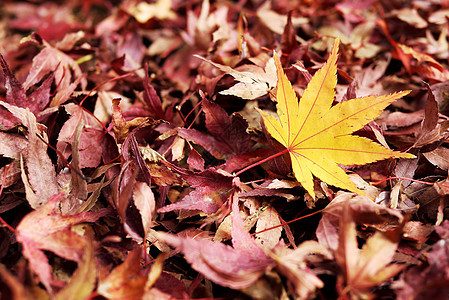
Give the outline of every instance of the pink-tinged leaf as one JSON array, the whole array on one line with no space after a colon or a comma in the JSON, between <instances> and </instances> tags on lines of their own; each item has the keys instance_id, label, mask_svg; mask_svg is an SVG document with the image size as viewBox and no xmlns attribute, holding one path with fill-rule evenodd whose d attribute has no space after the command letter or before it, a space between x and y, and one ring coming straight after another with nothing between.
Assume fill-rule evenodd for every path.
<instances>
[{"instance_id":1,"label":"pink-tinged leaf","mask_svg":"<svg viewBox=\"0 0 449 300\"><path fill-rule=\"evenodd\" d=\"M191 238L182 238L174 235L163 233L158 233L157 237L182 252L185 258L192 266L192 268L201 273L209 279L222 286L238 289L247 287L257 281L257 280L271 264L271 260L265 259L261 259L255 255L250 255L240 249L236 249L219 242L215 242L202 238L193 239Z\"/></svg>"},{"instance_id":2,"label":"pink-tinged leaf","mask_svg":"<svg viewBox=\"0 0 449 300\"><path fill-rule=\"evenodd\" d=\"M218 105L203 98L203 108L206 118L206 126L210 134L207 134L194 129L178 128L178 134L185 139L193 142L201 146L209 152L215 157L219 159L228 158L229 155L241 153L249 151L254 144L250 136L246 131L248 125L245 119L236 113L230 117L223 108Z\"/></svg>"},{"instance_id":3,"label":"pink-tinged leaf","mask_svg":"<svg viewBox=\"0 0 449 300\"><path fill-rule=\"evenodd\" d=\"M166 234L157 234L159 238L182 252L189 263L191 263L193 268L200 272L215 283L235 289L247 287L257 280L273 262L258 245L257 243L245 229L243 225L243 221L240 216L238 204L238 198L236 195L233 200L232 209L232 227L231 231L233 248L219 242L215 242L199 237L195 238L182 238L177 236Z\"/></svg>"},{"instance_id":4,"label":"pink-tinged leaf","mask_svg":"<svg viewBox=\"0 0 449 300\"><path fill-rule=\"evenodd\" d=\"M79 145L79 168L94 168L99 166L101 162L102 154L101 150L104 146L104 141L106 137L105 131L94 128L84 128L81 135Z\"/></svg>"},{"instance_id":5,"label":"pink-tinged leaf","mask_svg":"<svg viewBox=\"0 0 449 300\"><path fill-rule=\"evenodd\" d=\"M405 224L404 229L403 238L407 240L415 241L419 243L419 244L423 244L428 240L429 236L434 230L434 226L430 224L424 224L420 222L416 221L409 221Z\"/></svg>"},{"instance_id":6,"label":"pink-tinged leaf","mask_svg":"<svg viewBox=\"0 0 449 300\"><path fill-rule=\"evenodd\" d=\"M60 131L58 137L57 148L63 155L65 159L68 159L71 154L71 150L74 136L78 125L82 120L85 125L81 134L79 143L80 159L80 168L89 167L96 167L100 164L102 152L99 150L105 137L105 135L100 124L92 115L88 113L80 106L73 104L65 105L66 111L72 116L65 122Z\"/></svg>"},{"instance_id":7,"label":"pink-tinged leaf","mask_svg":"<svg viewBox=\"0 0 449 300\"><path fill-rule=\"evenodd\" d=\"M438 235L439 235L441 239L449 239L449 220L445 220L441 225L435 227L435 230Z\"/></svg>"},{"instance_id":8,"label":"pink-tinged leaf","mask_svg":"<svg viewBox=\"0 0 449 300\"><path fill-rule=\"evenodd\" d=\"M75 32L70 32L66 34L65 35L61 40L57 42L55 46L62 51L69 51L73 49L76 43L80 41L86 35L84 31L79 31Z\"/></svg>"},{"instance_id":9,"label":"pink-tinged leaf","mask_svg":"<svg viewBox=\"0 0 449 300\"><path fill-rule=\"evenodd\" d=\"M213 169L209 169L197 173L175 167L172 169L176 172L179 172L183 179L191 186L196 189L190 193L180 201L166 206L158 210L158 212L167 212L179 209L194 210L201 210L207 214L215 213L227 200L229 194L232 190L232 177L222 175Z\"/></svg>"},{"instance_id":10,"label":"pink-tinged leaf","mask_svg":"<svg viewBox=\"0 0 449 300\"><path fill-rule=\"evenodd\" d=\"M339 237L338 230L339 226L339 222L343 208L342 203L349 201L352 197L352 195L348 193L343 193L332 200L332 201L326 208L323 212L323 215L319 223L318 227L316 231L316 234L319 244L335 251L338 249Z\"/></svg>"},{"instance_id":11,"label":"pink-tinged leaf","mask_svg":"<svg viewBox=\"0 0 449 300\"><path fill-rule=\"evenodd\" d=\"M43 205L34 211L25 216L16 228L16 240L21 243L24 249L23 254L28 259L31 269L39 278L50 293L52 290L52 285L53 281L50 267L43 250L51 251L57 255L66 259L76 261L80 260L85 250L85 238L74 231L70 230L70 226L84 222L94 222L105 215L110 213L110 210L105 209L95 212L86 212L74 215L62 215L59 210L60 203L66 201L61 194L57 194L52 197Z\"/></svg>"},{"instance_id":12,"label":"pink-tinged leaf","mask_svg":"<svg viewBox=\"0 0 449 300\"><path fill-rule=\"evenodd\" d=\"M98 36L107 36L112 34L116 32L126 24L129 20L129 15L127 14L113 14L104 19L95 26L95 35Z\"/></svg>"},{"instance_id":13,"label":"pink-tinged leaf","mask_svg":"<svg viewBox=\"0 0 449 300\"><path fill-rule=\"evenodd\" d=\"M28 130L28 146L24 154L24 158L26 165L29 182L39 200L39 203L30 202L31 208L36 208L40 205L46 202L49 197L59 192L59 188L56 179L56 173L53 164L47 154L47 145L36 135L40 134L37 125L36 118L29 110L10 105L4 102L0 102L0 104L7 108L13 115L20 119L22 123Z\"/></svg>"},{"instance_id":14,"label":"pink-tinged leaf","mask_svg":"<svg viewBox=\"0 0 449 300\"><path fill-rule=\"evenodd\" d=\"M159 213L164 213L169 212L175 210L200 210L207 214L212 214L216 212L223 203L222 198L223 197L212 195L205 189L199 188L191 192L180 201L163 207L158 210Z\"/></svg>"},{"instance_id":15,"label":"pink-tinged leaf","mask_svg":"<svg viewBox=\"0 0 449 300\"><path fill-rule=\"evenodd\" d=\"M48 291L52 291L53 277L51 271L51 267L46 256L44 252L40 250L32 243L24 243L22 246L22 253L24 257L28 259L31 271L35 273L38 277L40 281L45 287Z\"/></svg>"},{"instance_id":16,"label":"pink-tinged leaf","mask_svg":"<svg viewBox=\"0 0 449 300\"><path fill-rule=\"evenodd\" d=\"M232 153L232 148L228 145L218 140L214 137L210 135L194 129L178 128L178 135L185 139L201 146L205 149L215 157L221 159L227 157L229 153Z\"/></svg>"},{"instance_id":17,"label":"pink-tinged leaf","mask_svg":"<svg viewBox=\"0 0 449 300\"><path fill-rule=\"evenodd\" d=\"M225 163L219 167L221 169L225 171L230 173L234 172L261 160L269 156L270 154L270 149L259 149L247 152L233 155L227 159Z\"/></svg>"},{"instance_id":18,"label":"pink-tinged leaf","mask_svg":"<svg viewBox=\"0 0 449 300\"><path fill-rule=\"evenodd\" d=\"M69 100L73 93L80 83L84 83L83 82L85 78L83 77L79 77L73 82L67 85L67 87L63 89L61 87L56 94L52 99L50 106L53 107L61 105L67 101L68 100Z\"/></svg>"},{"instance_id":19,"label":"pink-tinged leaf","mask_svg":"<svg viewBox=\"0 0 449 300\"><path fill-rule=\"evenodd\" d=\"M298 182L294 181L282 180L275 179L273 180L268 180L259 186L255 186L254 189L250 190L246 192L241 192L239 195L242 197L256 197L260 196L265 197L272 197L274 196L283 197L290 200L298 199L298 196L294 195L293 188L301 186Z\"/></svg>"},{"instance_id":20,"label":"pink-tinged leaf","mask_svg":"<svg viewBox=\"0 0 449 300\"><path fill-rule=\"evenodd\" d=\"M396 176L401 177L409 178L413 178L413 177L418 166L418 162L419 160L417 157L416 159L400 160L397 163L394 171ZM408 185L412 182L408 180L405 180L401 182L403 187L409 186ZM426 154L425 152L424 155Z\"/></svg>"},{"instance_id":21,"label":"pink-tinged leaf","mask_svg":"<svg viewBox=\"0 0 449 300\"><path fill-rule=\"evenodd\" d=\"M229 189L232 187L232 183L233 177L224 175L218 172L215 169L211 168L204 171L198 173L186 170L179 173L185 181L190 185L195 188L207 187L214 190ZM174 171L179 171L179 169L174 169Z\"/></svg>"},{"instance_id":22,"label":"pink-tinged leaf","mask_svg":"<svg viewBox=\"0 0 449 300\"><path fill-rule=\"evenodd\" d=\"M152 226L152 221L154 214L156 205L154 195L150 187L146 183L142 182L136 182L134 186L133 194L133 198L135 206L136 206L140 213L145 234L145 240L150 230Z\"/></svg>"},{"instance_id":23,"label":"pink-tinged leaf","mask_svg":"<svg viewBox=\"0 0 449 300\"><path fill-rule=\"evenodd\" d=\"M118 39L116 54L118 56L124 56L124 70L129 71L133 71L137 68L140 68L142 60L145 54L146 47L143 45L142 38L136 31L130 31L120 35L117 39Z\"/></svg>"},{"instance_id":24,"label":"pink-tinged leaf","mask_svg":"<svg viewBox=\"0 0 449 300\"><path fill-rule=\"evenodd\" d=\"M0 53L0 63L4 71L5 77L6 82L5 87L7 91L6 96L6 102L13 105L24 108L28 107L32 113L36 115L40 112L46 107L50 100L50 92L51 86L53 79L53 75L48 76L40 86L38 87L27 97L24 89L20 83L16 78L10 69L7 63Z\"/></svg>"},{"instance_id":25,"label":"pink-tinged leaf","mask_svg":"<svg viewBox=\"0 0 449 300\"><path fill-rule=\"evenodd\" d=\"M78 79L82 78L83 74L76 61L63 52L49 45L48 43L44 42L44 49L37 55L33 59L33 63L27 78L24 84L24 89L27 90L32 86L38 83L49 73L54 72L55 80L58 84L58 93L62 92L70 86L70 84ZM86 79L81 79L82 88L85 89L87 83ZM71 71L73 71L75 78L73 81L72 79Z\"/></svg>"},{"instance_id":26,"label":"pink-tinged leaf","mask_svg":"<svg viewBox=\"0 0 449 300\"><path fill-rule=\"evenodd\" d=\"M150 85L148 77L148 66L146 63L145 68L145 76L143 84L144 88L144 90L143 97L150 110L153 114L155 118L160 119L164 119L169 122L173 120L170 119L165 119L166 116L162 108L162 102L160 98L157 94L156 91L152 85Z\"/></svg>"},{"instance_id":27,"label":"pink-tinged leaf","mask_svg":"<svg viewBox=\"0 0 449 300\"><path fill-rule=\"evenodd\" d=\"M50 75L45 79L41 85L40 85L29 95L26 107L28 107L32 113L33 112L36 116L39 112L43 111L50 101L50 97L51 87L53 80L53 75Z\"/></svg>"},{"instance_id":28,"label":"pink-tinged leaf","mask_svg":"<svg viewBox=\"0 0 449 300\"><path fill-rule=\"evenodd\" d=\"M4 57L0 53L0 63L3 69L5 76L5 82L6 80L5 87L7 92L6 95L6 100L9 104L21 107L25 107L27 99L25 92L21 84L16 78L10 69Z\"/></svg>"},{"instance_id":29,"label":"pink-tinged leaf","mask_svg":"<svg viewBox=\"0 0 449 300\"><path fill-rule=\"evenodd\" d=\"M217 104L203 98L203 108L206 118L206 127L211 135L219 141L229 146L231 151L230 154L235 153L241 153L249 151L254 144L251 140L250 136L246 131L248 124L244 118L237 114L233 114L230 118L222 107Z\"/></svg>"},{"instance_id":30,"label":"pink-tinged leaf","mask_svg":"<svg viewBox=\"0 0 449 300\"><path fill-rule=\"evenodd\" d=\"M191 168L201 171L204 171L204 160L198 152L193 148L191 148L187 160L187 162Z\"/></svg>"},{"instance_id":31,"label":"pink-tinged leaf","mask_svg":"<svg viewBox=\"0 0 449 300\"><path fill-rule=\"evenodd\" d=\"M28 146L28 141L25 137L15 134L11 133L7 134L7 133L0 132L0 155L18 160L20 157L20 153L25 150Z\"/></svg>"},{"instance_id":32,"label":"pink-tinged leaf","mask_svg":"<svg viewBox=\"0 0 449 300\"><path fill-rule=\"evenodd\" d=\"M21 84L19 83L14 75L10 69L4 57L0 53L0 63L3 69L5 77L6 98L6 102L12 105L21 106L20 103L26 103L26 95ZM8 128L12 127L20 122L20 120L7 110L1 106L0 111L0 123L3 127Z\"/></svg>"},{"instance_id":33,"label":"pink-tinged leaf","mask_svg":"<svg viewBox=\"0 0 449 300\"><path fill-rule=\"evenodd\" d=\"M71 103L63 106L70 116L69 120L66 121L61 129L58 139L65 142L71 143L74 134L78 125L78 124L82 118L86 127L92 127L101 130L102 128L101 124L90 114L84 109L81 106Z\"/></svg>"},{"instance_id":34,"label":"pink-tinged leaf","mask_svg":"<svg viewBox=\"0 0 449 300\"><path fill-rule=\"evenodd\" d=\"M15 184L21 177L21 170L18 161L14 161L11 163L7 164L4 166L0 168L0 174L3 174L2 185L1 189L2 188L6 188ZM1 206L0 207L0 212L5 206L3 205ZM15 203L18 204L18 201L14 202Z\"/></svg>"},{"instance_id":35,"label":"pink-tinged leaf","mask_svg":"<svg viewBox=\"0 0 449 300\"><path fill-rule=\"evenodd\" d=\"M10 112L3 107L0 107L0 129L2 130L6 130L18 125L19 123L20 125L20 120L17 118Z\"/></svg>"},{"instance_id":36,"label":"pink-tinged leaf","mask_svg":"<svg viewBox=\"0 0 449 300\"><path fill-rule=\"evenodd\" d=\"M232 210L232 229L231 227L232 244L235 250L237 250L249 256L252 256L257 259L268 264L270 260L266 255L262 249L255 240L244 227L243 221L240 215L238 202L239 202L237 194L233 196Z\"/></svg>"}]
</instances>

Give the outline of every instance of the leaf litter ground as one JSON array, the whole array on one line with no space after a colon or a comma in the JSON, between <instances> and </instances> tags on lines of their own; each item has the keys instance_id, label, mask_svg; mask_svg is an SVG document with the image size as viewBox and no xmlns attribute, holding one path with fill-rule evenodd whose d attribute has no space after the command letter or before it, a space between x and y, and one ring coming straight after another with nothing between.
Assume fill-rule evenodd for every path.
<instances>
[{"instance_id":1,"label":"leaf litter ground","mask_svg":"<svg viewBox=\"0 0 449 300\"><path fill-rule=\"evenodd\" d=\"M449 293L449 224L447 220L448 168L448 55L447 3L417 1L363 1L99 1L79 0L75 1L5 1L1 2L0 77L0 222L0 266L1 296L10 299L203 299L358 299L362 298L445 299Z\"/></svg>"}]
</instances>

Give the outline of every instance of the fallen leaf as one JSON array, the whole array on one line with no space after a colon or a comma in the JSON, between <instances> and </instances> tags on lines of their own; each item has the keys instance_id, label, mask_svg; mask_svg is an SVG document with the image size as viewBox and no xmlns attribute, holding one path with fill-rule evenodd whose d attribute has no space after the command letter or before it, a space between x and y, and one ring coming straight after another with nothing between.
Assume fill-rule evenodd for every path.
<instances>
[{"instance_id":1,"label":"fallen leaf","mask_svg":"<svg viewBox=\"0 0 449 300\"><path fill-rule=\"evenodd\" d=\"M142 182L136 182L134 188L133 193L133 197L134 203L141 215L143 228L145 233L145 240L150 230L152 226L152 221L155 211L155 202L154 195L150 187L146 183Z\"/></svg>"},{"instance_id":2,"label":"fallen leaf","mask_svg":"<svg viewBox=\"0 0 449 300\"><path fill-rule=\"evenodd\" d=\"M410 221L406 223L404 227L404 231L403 235L404 239L415 241L421 244L425 243L429 237L429 236L434 230L434 226L430 224L424 224L420 222L416 221Z\"/></svg>"},{"instance_id":3,"label":"fallen leaf","mask_svg":"<svg viewBox=\"0 0 449 300\"><path fill-rule=\"evenodd\" d=\"M32 208L36 208L45 203L48 198L59 192L59 187L56 181L56 174L55 169L47 153L47 145L37 136L41 134L39 131L35 115L31 113L29 109L20 108L9 104L5 102L0 102L0 104L10 111L15 117L17 117L28 130L28 145L23 154L27 171L23 170L24 175L26 173L32 188L33 189L28 191L36 194L36 199L27 192L27 196L30 195L28 200ZM43 134L43 138L45 141L45 134Z\"/></svg>"},{"instance_id":4,"label":"fallen leaf","mask_svg":"<svg viewBox=\"0 0 449 300\"><path fill-rule=\"evenodd\" d=\"M39 54L33 58L33 63L24 85L24 89L27 90L33 85L41 81L48 73L53 72L54 78L58 85L57 92L52 101L51 106L59 105L68 100L71 95L66 93L73 88L74 89L80 82L84 89L88 83L83 77L81 69L75 60L63 52L53 47L48 43L44 41L44 47ZM73 79L70 70L75 74ZM76 82L75 86L72 85Z\"/></svg>"},{"instance_id":5,"label":"fallen leaf","mask_svg":"<svg viewBox=\"0 0 449 300\"><path fill-rule=\"evenodd\" d=\"M423 121L422 121L420 130L418 134L415 142L413 146L416 147L431 146L431 144L437 141L443 137L443 133L447 128L438 123L439 119L439 111L438 104L432 91L430 85L426 84L428 95L425 108Z\"/></svg>"},{"instance_id":6,"label":"fallen leaf","mask_svg":"<svg viewBox=\"0 0 449 300\"><path fill-rule=\"evenodd\" d=\"M335 40L334 46L326 64L314 75L298 104L297 97L280 64L279 59L275 58L278 75L278 85L276 97L278 119L266 112L259 110L269 133L289 151L292 162L293 171L296 178L311 196L315 197L312 174L327 183L362 195L366 194L354 184L339 165L361 165L388 158L413 158L415 155L393 151L362 137L351 135L380 114L384 108L397 99L409 93L401 92L385 96L371 96L348 100L331 107L334 97L337 80L336 75L336 65L339 39Z\"/></svg>"},{"instance_id":7,"label":"fallen leaf","mask_svg":"<svg viewBox=\"0 0 449 300\"><path fill-rule=\"evenodd\" d=\"M48 292L52 293L54 281L51 271L51 267L43 250L50 251L63 258L77 262L81 260L85 252L86 238L71 230L71 226L77 224L84 222L94 222L100 218L110 213L110 210L104 209L97 212L86 212L74 215L62 215L59 211L59 205L65 200L61 193L53 195L44 205L34 211L26 215L19 224L16 229L16 240L21 243L23 248L23 254L28 260L30 265L30 269L37 275L42 283L46 288Z\"/></svg>"},{"instance_id":8,"label":"fallen leaf","mask_svg":"<svg viewBox=\"0 0 449 300\"><path fill-rule=\"evenodd\" d=\"M402 225L390 231L384 232L376 231L366 242L360 250L357 243L357 237L356 224L352 214L351 207L348 200L346 201L340 221L340 228L338 248L335 253L336 261L343 270L343 276L339 277L340 293L342 297L349 295L357 299L373 296L370 293L370 289L379 284L392 277L405 268L406 266L392 263L393 256L395 253L401 237L402 229ZM341 287L344 283L345 287Z\"/></svg>"},{"instance_id":9,"label":"fallen leaf","mask_svg":"<svg viewBox=\"0 0 449 300\"><path fill-rule=\"evenodd\" d=\"M429 152L423 153L423 156L431 163L439 168L443 170L448 170L449 168L449 149L441 146L440 146L435 149Z\"/></svg>"},{"instance_id":10,"label":"fallen leaf","mask_svg":"<svg viewBox=\"0 0 449 300\"><path fill-rule=\"evenodd\" d=\"M68 282L61 291L59 291L55 297L56 300L68 300L87 299L90 295L94 289L97 277L97 273L95 267L94 251L93 238L93 232L91 228L87 227L86 230L86 245L84 253L80 261L79 261L77 270L73 274Z\"/></svg>"},{"instance_id":11,"label":"fallen leaf","mask_svg":"<svg viewBox=\"0 0 449 300\"><path fill-rule=\"evenodd\" d=\"M428 258L418 266L414 266L401 273L400 279L394 282L393 285L398 299L446 299L449 292L449 276L448 272L449 266L449 245L447 241L448 236L448 222L446 219L441 225L436 227L435 230L441 238L426 251L425 256Z\"/></svg>"},{"instance_id":12,"label":"fallen leaf","mask_svg":"<svg viewBox=\"0 0 449 300\"><path fill-rule=\"evenodd\" d=\"M150 4L145 2L140 2L134 7L130 7L131 14L135 17L137 21L141 23L145 23L153 18L157 18L161 20L168 19L173 19L177 16L171 9L172 5L172 1L159 0L154 3Z\"/></svg>"},{"instance_id":13,"label":"fallen leaf","mask_svg":"<svg viewBox=\"0 0 449 300\"><path fill-rule=\"evenodd\" d=\"M321 288L325 285L323 283L307 264L308 259L313 260L313 259L318 260L320 256L327 259L331 259L332 257L331 253L315 241L306 241L293 250L283 247L276 247L270 255L277 263L276 268L294 284L296 295L301 299L309 299L312 294L319 288Z\"/></svg>"},{"instance_id":14,"label":"fallen leaf","mask_svg":"<svg viewBox=\"0 0 449 300\"><path fill-rule=\"evenodd\" d=\"M25 90L10 69L6 61L0 53L0 64L3 69L5 77L5 87L7 91L5 102L9 103L9 104L24 108L29 108L31 112L37 116L39 112L41 112L46 107L50 100L50 90L53 79L53 75L48 76L39 87L38 87L28 96L26 95ZM1 113L7 116L6 120L1 121L5 127L10 127L7 125L18 121L16 117L15 117L9 112L4 111L4 108L0 108Z\"/></svg>"},{"instance_id":15,"label":"fallen leaf","mask_svg":"<svg viewBox=\"0 0 449 300\"><path fill-rule=\"evenodd\" d=\"M26 96L25 91L10 69L4 57L0 53L0 63L2 67L5 77L5 87L7 91L6 96L6 102L12 105L21 106L26 102Z\"/></svg>"},{"instance_id":16,"label":"fallen leaf","mask_svg":"<svg viewBox=\"0 0 449 300\"><path fill-rule=\"evenodd\" d=\"M396 16L396 17L402 21L406 22L411 25L417 28L425 28L429 25L428 24L419 14L416 8L404 8L400 9L396 9L392 11L391 10L391 14Z\"/></svg>"},{"instance_id":17,"label":"fallen leaf","mask_svg":"<svg viewBox=\"0 0 449 300\"><path fill-rule=\"evenodd\" d=\"M57 148L67 160L72 153L73 141L78 125L82 122L84 123L79 141L79 168L92 167L97 167L101 161L102 151L100 151L102 142L105 140L105 133L103 132L101 124L96 120L94 116L87 111L82 107L71 103L64 106L65 110L70 114L69 120L65 122L60 131L58 137Z\"/></svg>"},{"instance_id":18,"label":"fallen leaf","mask_svg":"<svg viewBox=\"0 0 449 300\"><path fill-rule=\"evenodd\" d=\"M263 24L269 28L272 31L280 35L282 35L285 28L287 24L287 15L282 15L271 9L271 2L264 2L257 11L257 16ZM308 18L302 17L292 17L292 23L295 27L308 22Z\"/></svg>"},{"instance_id":19,"label":"fallen leaf","mask_svg":"<svg viewBox=\"0 0 449 300\"><path fill-rule=\"evenodd\" d=\"M178 131L179 136L200 145L218 159L234 157L234 160L239 160L239 156L244 158L245 155L253 157L255 153L248 152L255 144L247 130L248 124L242 116L236 113L229 116L224 109L217 104L208 100L203 97L203 108L206 118L205 123L208 130L209 134L204 133L194 129L186 128L179 128ZM230 161L225 168L227 170L233 168L234 161Z\"/></svg>"},{"instance_id":20,"label":"fallen leaf","mask_svg":"<svg viewBox=\"0 0 449 300\"><path fill-rule=\"evenodd\" d=\"M227 66L216 63L197 55L194 56L197 57L213 65L213 66L230 75L239 82L232 87L226 90L220 92L220 94L227 95L232 95L240 97L244 99L252 100L267 94L271 89L275 87L277 81L274 60L271 58L268 60L264 69L257 66L245 65L241 71Z\"/></svg>"},{"instance_id":21,"label":"fallen leaf","mask_svg":"<svg viewBox=\"0 0 449 300\"><path fill-rule=\"evenodd\" d=\"M98 294L102 295L108 299L120 300L125 300L140 299L143 295L146 282L148 278L142 273L142 269L140 265L141 254L142 250L140 248L136 248L128 253L124 262L112 270L107 276L107 277L100 280L97 290Z\"/></svg>"},{"instance_id":22,"label":"fallen leaf","mask_svg":"<svg viewBox=\"0 0 449 300\"><path fill-rule=\"evenodd\" d=\"M353 214L352 218L362 224L375 227L384 226L387 228L392 227L398 227L399 225L404 219L403 215L397 210L391 209L375 203L364 196L355 196L351 193L346 192L342 192L333 199L326 207L323 211L323 215L316 231L316 236L320 244L335 251L339 248L339 236L341 220L345 205L350 205Z\"/></svg>"},{"instance_id":23,"label":"fallen leaf","mask_svg":"<svg viewBox=\"0 0 449 300\"><path fill-rule=\"evenodd\" d=\"M267 249L273 249L279 242L281 237L282 231L282 226L275 228L270 228L281 224L278 213L273 207L268 207L262 211L258 218L256 225L256 233L266 229L270 229L269 230L256 234L256 240Z\"/></svg>"},{"instance_id":24,"label":"fallen leaf","mask_svg":"<svg viewBox=\"0 0 449 300\"><path fill-rule=\"evenodd\" d=\"M186 182L196 189L179 201L175 203L166 206L159 209L158 212L167 212L180 209L189 210L200 210L207 214L214 214L228 199L229 194L232 190L232 177L223 175L212 169L208 169L197 173L185 170L182 171L181 175ZM180 171L179 169L173 168L174 171Z\"/></svg>"},{"instance_id":25,"label":"fallen leaf","mask_svg":"<svg viewBox=\"0 0 449 300\"><path fill-rule=\"evenodd\" d=\"M232 229L231 231L233 248L220 242L214 242L204 238L185 238L170 234L162 233L158 233L157 237L182 252L187 260L192 266L196 270L200 272L214 282L224 286L236 289L248 287L258 279L273 262L270 258L265 255L262 249L258 246L256 242L243 227L243 221L239 213L238 204L238 198L234 196L232 224Z\"/></svg>"},{"instance_id":26,"label":"fallen leaf","mask_svg":"<svg viewBox=\"0 0 449 300\"><path fill-rule=\"evenodd\" d=\"M246 130L248 126L247 122L238 114L234 114L229 117L225 110L217 104L203 98L203 108L206 118L206 127L208 130L216 139L229 147L228 153L241 153L249 151L254 144Z\"/></svg>"},{"instance_id":27,"label":"fallen leaf","mask_svg":"<svg viewBox=\"0 0 449 300\"><path fill-rule=\"evenodd\" d=\"M162 272L162 273L156 282L153 288L146 292L144 298L145 300L158 299L165 299L169 300L182 299L187 300L192 298L187 294L185 286L183 282L172 275L166 272Z\"/></svg>"}]
</instances>

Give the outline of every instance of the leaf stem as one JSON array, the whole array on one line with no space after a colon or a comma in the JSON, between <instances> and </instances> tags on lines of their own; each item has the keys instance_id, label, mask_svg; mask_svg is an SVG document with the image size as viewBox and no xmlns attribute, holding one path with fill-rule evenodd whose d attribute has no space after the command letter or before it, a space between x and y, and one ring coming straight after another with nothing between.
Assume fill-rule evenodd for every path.
<instances>
[{"instance_id":1,"label":"leaf stem","mask_svg":"<svg viewBox=\"0 0 449 300\"><path fill-rule=\"evenodd\" d=\"M407 180L423 184L433 186L434 184L434 183L418 180L410 178L403 177L397 176L392 176L394 177L389 177L380 181L372 183L370 184L373 185L379 185L389 180L397 179L406 180Z\"/></svg>"},{"instance_id":2,"label":"leaf stem","mask_svg":"<svg viewBox=\"0 0 449 300\"><path fill-rule=\"evenodd\" d=\"M125 78L134 74L132 73L126 73L126 74L115 77L108 80L99 84L92 89L78 104L85 112L93 117L103 128L104 132L108 133L108 130L101 120L99 120L97 116L84 107L83 106L84 101L96 90L102 86L110 82L124 78Z\"/></svg>"},{"instance_id":3,"label":"leaf stem","mask_svg":"<svg viewBox=\"0 0 449 300\"><path fill-rule=\"evenodd\" d=\"M204 93L200 90L199 92L202 99L195 105L192 109L185 117L185 118L187 122L187 119L195 110L197 108L202 104L205 98L205 97ZM190 129L197 119L203 110L201 106L199 113L198 111L198 113L195 117L194 119L188 127Z\"/></svg>"},{"instance_id":4,"label":"leaf stem","mask_svg":"<svg viewBox=\"0 0 449 300\"><path fill-rule=\"evenodd\" d=\"M280 156L289 152L289 150L288 149L284 149L284 150L270 156L261 160L246 167L234 174L236 175L234 176L238 176L244 172L254 167L272 159L276 157Z\"/></svg>"},{"instance_id":5,"label":"leaf stem","mask_svg":"<svg viewBox=\"0 0 449 300\"><path fill-rule=\"evenodd\" d=\"M82 106L85 100L96 90L102 86L110 82L120 79L125 78L134 74L130 72L125 74L124 74L110 79L103 82L94 87L81 101L79 104L81 106Z\"/></svg>"},{"instance_id":6,"label":"leaf stem","mask_svg":"<svg viewBox=\"0 0 449 300\"><path fill-rule=\"evenodd\" d=\"M320 213L326 208L319 210L318 210L309 214L302 216L286 222L285 221L281 221L282 223L278 225L263 229L263 230L253 233L250 235L252 236L274 229L278 228L279 227L284 226L291 223L295 222L299 220L307 218Z\"/></svg>"}]
</instances>

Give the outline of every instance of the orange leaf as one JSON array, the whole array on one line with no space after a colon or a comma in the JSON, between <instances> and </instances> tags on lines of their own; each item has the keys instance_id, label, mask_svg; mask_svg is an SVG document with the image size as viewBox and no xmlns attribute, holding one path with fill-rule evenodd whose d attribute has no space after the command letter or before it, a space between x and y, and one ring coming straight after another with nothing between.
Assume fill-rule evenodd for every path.
<instances>
[{"instance_id":1,"label":"orange leaf","mask_svg":"<svg viewBox=\"0 0 449 300\"><path fill-rule=\"evenodd\" d=\"M337 38L326 64L312 77L299 103L292 87L284 72L277 56L275 55L278 81L277 92L277 118L269 113L259 110L269 133L289 151L292 162L293 171L296 178L312 197L315 197L313 185L313 175L325 182L334 186L360 194L365 195L349 178L339 165L361 165L389 158L414 158L412 154L397 152L386 148L366 138L350 135L378 116L392 102L410 92L406 91L383 96L369 96L350 100L331 106L335 95L338 48L339 40Z\"/></svg>"}]
</instances>

